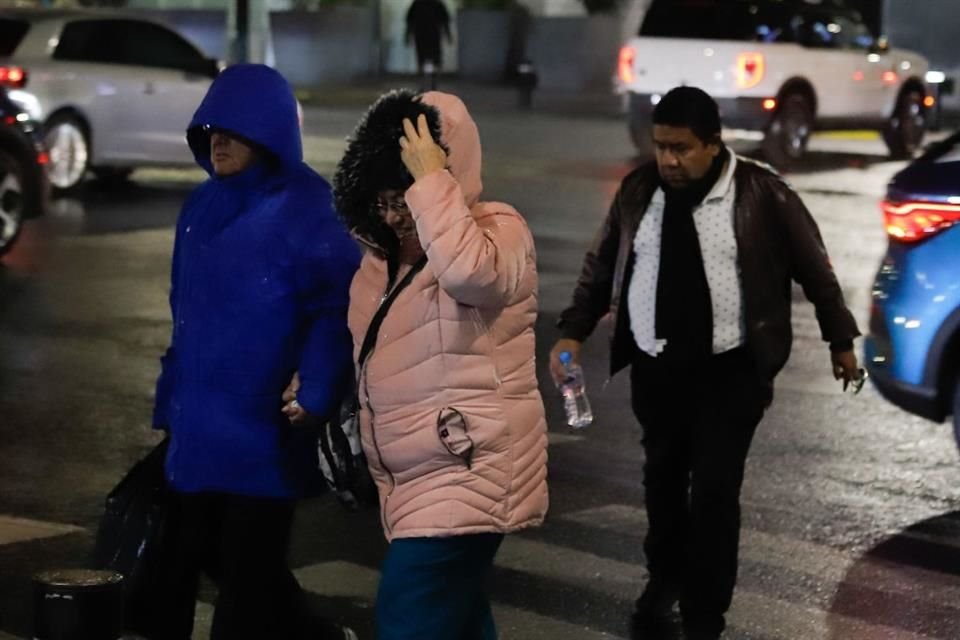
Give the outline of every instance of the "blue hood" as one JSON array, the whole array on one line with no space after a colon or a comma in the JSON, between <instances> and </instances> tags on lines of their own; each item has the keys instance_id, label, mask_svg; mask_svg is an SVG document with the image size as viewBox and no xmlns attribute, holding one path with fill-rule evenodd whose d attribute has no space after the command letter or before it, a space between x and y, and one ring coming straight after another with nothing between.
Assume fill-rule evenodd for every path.
<instances>
[{"instance_id":1,"label":"blue hood","mask_svg":"<svg viewBox=\"0 0 960 640\"><path fill-rule=\"evenodd\" d=\"M199 165L213 176L209 147L209 128L224 129L270 152L286 170L292 169L302 163L303 155L297 103L291 87L280 73L269 67L257 64L241 64L227 67L214 81L193 117L187 131L188 142Z\"/></svg>"}]
</instances>

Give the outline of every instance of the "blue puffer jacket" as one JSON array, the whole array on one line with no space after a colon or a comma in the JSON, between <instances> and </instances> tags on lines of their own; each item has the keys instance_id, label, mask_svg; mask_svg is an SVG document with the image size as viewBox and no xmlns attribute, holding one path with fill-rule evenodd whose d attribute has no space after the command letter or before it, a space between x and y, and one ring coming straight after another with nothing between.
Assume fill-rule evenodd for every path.
<instances>
[{"instance_id":1,"label":"blue puffer jacket","mask_svg":"<svg viewBox=\"0 0 960 640\"><path fill-rule=\"evenodd\" d=\"M298 400L312 415L330 415L345 387L352 384L351 340L346 323L350 281L359 263L359 250L333 211L330 185L303 163L296 101L287 82L276 71L261 65L239 65L226 69L214 82L188 128L188 140L198 162L212 177L190 194L177 223L170 296L173 321L172 343L162 361L162 372L157 384L154 426L169 428L172 438L166 463L167 477L175 489L185 492L214 491L250 496L295 497L300 491L307 471L316 464L316 449L302 429L291 428L281 410L281 395L296 370L303 380ZM209 129L224 129L260 147L268 158L237 176L215 178L209 156Z\"/></svg>"}]
</instances>

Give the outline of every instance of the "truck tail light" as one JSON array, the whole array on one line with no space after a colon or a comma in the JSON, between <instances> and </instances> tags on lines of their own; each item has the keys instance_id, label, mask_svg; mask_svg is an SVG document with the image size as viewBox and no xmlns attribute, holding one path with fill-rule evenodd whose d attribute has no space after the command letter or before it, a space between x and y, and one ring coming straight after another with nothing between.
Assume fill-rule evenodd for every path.
<instances>
[{"instance_id":1,"label":"truck tail light","mask_svg":"<svg viewBox=\"0 0 960 640\"><path fill-rule=\"evenodd\" d=\"M9 89L23 89L27 84L27 70L22 67L4 65L0 67L0 85Z\"/></svg>"},{"instance_id":2,"label":"truck tail light","mask_svg":"<svg viewBox=\"0 0 960 640\"><path fill-rule=\"evenodd\" d=\"M0 66L0 85L9 88L19 89L25 87L28 77L26 70L18 66L5 66Z\"/></svg>"},{"instance_id":3,"label":"truck tail light","mask_svg":"<svg viewBox=\"0 0 960 640\"><path fill-rule=\"evenodd\" d=\"M925 202L917 202L895 203L888 201L884 201L881 206L884 216L885 227L889 237L904 242L912 243L929 238L952 226L960 221L960 205Z\"/></svg>"},{"instance_id":4,"label":"truck tail light","mask_svg":"<svg viewBox=\"0 0 960 640\"><path fill-rule=\"evenodd\" d=\"M738 88L747 89L757 86L762 80L765 74L765 61L764 56L760 53L743 53L738 56L737 61L736 77Z\"/></svg>"},{"instance_id":5,"label":"truck tail light","mask_svg":"<svg viewBox=\"0 0 960 640\"><path fill-rule=\"evenodd\" d=\"M635 79L634 64L636 56L636 52L634 48L630 46L624 46L620 49L618 61L618 76L621 82L625 84L631 84Z\"/></svg>"}]
</instances>

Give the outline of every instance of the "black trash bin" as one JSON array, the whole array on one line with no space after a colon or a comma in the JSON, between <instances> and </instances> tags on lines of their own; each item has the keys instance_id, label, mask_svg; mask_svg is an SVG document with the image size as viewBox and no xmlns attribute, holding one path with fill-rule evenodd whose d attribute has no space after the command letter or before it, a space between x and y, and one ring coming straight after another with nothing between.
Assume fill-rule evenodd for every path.
<instances>
[{"instance_id":1,"label":"black trash bin","mask_svg":"<svg viewBox=\"0 0 960 640\"><path fill-rule=\"evenodd\" d=\"M122 575L112 571L90 570L58 570L39 573L33 578L34 629L33 640L119 640L123 632L123 610Z\"/></svg>"}]
</instances>

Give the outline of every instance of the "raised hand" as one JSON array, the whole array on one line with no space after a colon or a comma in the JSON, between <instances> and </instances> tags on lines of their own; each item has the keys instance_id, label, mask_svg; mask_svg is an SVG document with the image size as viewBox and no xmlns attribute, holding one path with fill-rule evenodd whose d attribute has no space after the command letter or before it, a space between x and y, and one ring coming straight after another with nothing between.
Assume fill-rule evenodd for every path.
<instances>
[{"instance_id":1,"label":"raised hand","mask_svg":"<svg viewBox=\"0 0 960 640\"><path fill-rule=\"evenodd\" d=\"M405 135L399 139L402 161L415 180L431 173L445 169L447 162L447 157L445 151L433 140L425 114L419 114L416 129L410 119L404 118L403 123Z\"/></svg>"}]
</instances>

